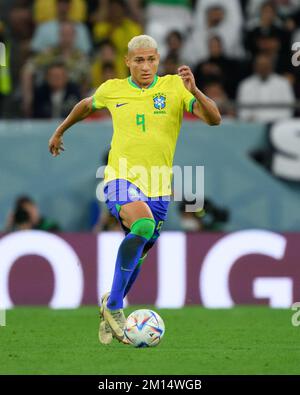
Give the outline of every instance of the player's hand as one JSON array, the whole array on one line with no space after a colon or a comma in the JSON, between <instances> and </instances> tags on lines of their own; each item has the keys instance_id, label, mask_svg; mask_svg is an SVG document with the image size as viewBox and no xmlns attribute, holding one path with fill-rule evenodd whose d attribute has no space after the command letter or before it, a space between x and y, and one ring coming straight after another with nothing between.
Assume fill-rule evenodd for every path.
<instances>
[{"instance_id":1,"label":"player's hand","mask_svg":"<svg viewBox=\"0 0 300 395\"><path fill-rule=\"evenodd\" d=\"M54 157L58 156L61 152L65 150L64 147L62 137L54 133L52 137L50 138L48 148L49 146L49 151Z\"/></svg>"},{"instance_id":2,"label":"player's hand","mask_svg":"<svg viewBox=\"0 0 300 395\"><path fill-rule=\"evenodd\" d=\"M197 88L194 76L189 66L183 65L178 68L178 75L182 78L184 85L188 91L189 90L193 95L196 92Z\"/></svg>"}]
</instances>

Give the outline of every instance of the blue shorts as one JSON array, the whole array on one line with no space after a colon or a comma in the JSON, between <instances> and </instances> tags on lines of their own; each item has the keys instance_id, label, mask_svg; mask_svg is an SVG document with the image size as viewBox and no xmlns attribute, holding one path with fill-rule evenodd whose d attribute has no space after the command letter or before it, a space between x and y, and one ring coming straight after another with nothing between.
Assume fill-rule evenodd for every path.
<instances>
[{"instance_id":1,"label":"blue shorts","mask_svg":"<svg viewBox=\"0 0 300 395\"><path fill-rule=\"evenodd\" d=\"M136 201L144 201L149 207L153 215L156 225L154 233L152 237L148 242L148 244L153 245L157 238L159 237L161 228L165 220L166 220L168 207L171 198L170 196L154 197L147 197L138 187L127 180L123 179L117 179L107 183L104 188L105 202L111 214L117 218L126 234L130 232L130 230L124 226L119 215L120 208L124 204Z\"/></svg>"}]
</instances>

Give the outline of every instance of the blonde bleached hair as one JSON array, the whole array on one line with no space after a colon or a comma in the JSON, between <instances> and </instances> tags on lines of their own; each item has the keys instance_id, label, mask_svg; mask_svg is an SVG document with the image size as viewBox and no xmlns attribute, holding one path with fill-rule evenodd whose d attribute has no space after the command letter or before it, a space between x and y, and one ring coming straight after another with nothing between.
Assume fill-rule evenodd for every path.
<instances>
[{"instance_id":1,"label":"blonde bleached hair","mask_svg":"<svg viewBox=\"0 0 300 395\"><path fill-rule=\"evenodd\" d=\"M132 51L136 49L143 48L149 48L158 49L157 43L151 36L147 35L138 35L140 36L136 36L131 39L128 44L128 52Z\"/></svg>"}]
</instances>

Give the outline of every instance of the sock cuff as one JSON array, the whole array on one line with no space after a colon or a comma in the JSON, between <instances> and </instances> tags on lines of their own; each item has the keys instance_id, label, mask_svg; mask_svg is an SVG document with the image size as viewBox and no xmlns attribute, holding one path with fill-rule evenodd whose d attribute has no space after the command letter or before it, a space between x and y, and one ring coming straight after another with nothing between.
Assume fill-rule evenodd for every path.
<instances>
[{"instance_id":1,"label":"sock cuff","mask_svg":"<svg viewBox=\"0 0 300 395\"><path fill-rule=\"evenodd\" d=\"M131 229L131 234L134 234L143 237L148 240L151 238L154 232L156 224L155 220L151 218L146 217L144 218L140 218L135 221L131 226L130 231Z\"/></svg>"}]
</instances>

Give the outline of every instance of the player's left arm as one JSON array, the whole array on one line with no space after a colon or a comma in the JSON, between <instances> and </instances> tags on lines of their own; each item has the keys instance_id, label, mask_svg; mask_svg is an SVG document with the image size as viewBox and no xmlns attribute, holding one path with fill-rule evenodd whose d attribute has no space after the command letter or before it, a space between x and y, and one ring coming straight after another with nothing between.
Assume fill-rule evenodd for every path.
<instances>
[{"instance_id":1,"label":"player's left arm","mask_svg":"<svg viewBox=\"0 0 300 395\"><path fill-rule=\"evenodd\" d=\"M178 68L178 75L182 78L185 88L195 97L196 101L193 106L193 114L195 115L209 125L219 125L221 122L221 116L217 106L214 101L209 98L205 95L197 88L194 76L189 66L184 65Z\"/></svg>"}]
</instances>

